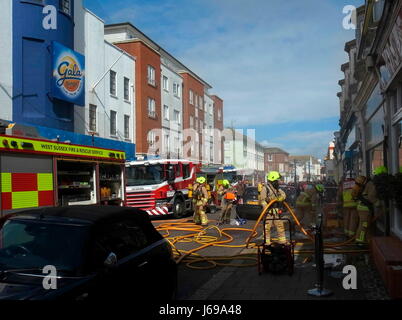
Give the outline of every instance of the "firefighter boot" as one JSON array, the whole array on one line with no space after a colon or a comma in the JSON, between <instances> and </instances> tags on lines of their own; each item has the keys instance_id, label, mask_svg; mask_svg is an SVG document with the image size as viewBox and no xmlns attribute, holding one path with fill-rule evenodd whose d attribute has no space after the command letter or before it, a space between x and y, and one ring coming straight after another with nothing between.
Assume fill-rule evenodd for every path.
<instances>
[{"instance_id":1,"label":"firefighter boot","mask_svg":"<svg viewBox=\"0 0 402 320\"><path fill-rule=\"evenodd\" d=\"M207 216L203 207L201 207L199 213L201 221L202 226L207 226L208 224L208 220Z\"/></svg>"}]
</instances>

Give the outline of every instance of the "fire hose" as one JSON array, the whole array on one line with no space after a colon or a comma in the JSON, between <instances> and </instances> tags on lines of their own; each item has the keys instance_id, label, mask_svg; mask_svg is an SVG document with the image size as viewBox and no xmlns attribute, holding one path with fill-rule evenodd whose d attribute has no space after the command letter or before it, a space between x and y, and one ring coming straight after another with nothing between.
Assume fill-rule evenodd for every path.
<instances>
[{"instance_id":1,"label":"fire hose","mask_svg":"<svg viewBox=\"0 0 402 320\"><path fill-rule=\"evenodd\" d=\"M194 269L210 269L219 266L244 267L256 266L257 262L257 257L253 254L239 254L231 256L203 256L196 252L212 246L215 247L240 248L253 248L257 247L256 243L250 241L258 235L257 230L259 224L266 215L269 208L277 201L273 199L262 211L253 229L228 227L220 229L216 226L203 227L203 226L194 224L190 219L182 219L169 222L156 222L161 224L155 228L160 232L164 232L164 238L169 242L172 247L177 264L185 263L187 267ZM351 250L341 249L338 247L343 247L353 242L356 237L353 237L348 240L340 243L324 243L324 253L334 253L338 254L343 253L364 253L369 250ZM231 231L242 231L250 233L245 244L235 245L229 245L235 239L228 233ZM314 236L308 231L303 228L291 207L286 202L282 202L289 211L293 218L298 228L307 236L310 241L314 242ZM199 247L189 250L180 250L175 245L179 243L188 243L193 242L200 244ZM193 233L180 236L175 236L171 235L171 231L185 231ZM225 263L220 261L245 260L254 261L251 263ZM314 250L294 250L295 254L309 254L314 253ZM216 230L219 236L212 236L206 234L208 230ZM209 266L196 266L195 264L204 262L209 264Z\"/></svg>"}]
</instances>

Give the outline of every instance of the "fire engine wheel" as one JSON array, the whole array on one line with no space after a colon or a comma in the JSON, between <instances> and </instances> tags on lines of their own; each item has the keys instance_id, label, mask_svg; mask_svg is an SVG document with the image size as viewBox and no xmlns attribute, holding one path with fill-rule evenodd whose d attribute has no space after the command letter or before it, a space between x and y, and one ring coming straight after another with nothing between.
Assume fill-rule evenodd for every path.
<instances>
[{"instance_id":1,"label":"fire engine wheel","mask_svg":"<svg viewBox=\"0 0 402 320\"><path fill-rule=\"evenodd\" d=\"M173 209L173 216L178 219L184 216L185 210L184 206L184 202L180 199L176 199L174 202Z\"/></svg>"}]
</instances>

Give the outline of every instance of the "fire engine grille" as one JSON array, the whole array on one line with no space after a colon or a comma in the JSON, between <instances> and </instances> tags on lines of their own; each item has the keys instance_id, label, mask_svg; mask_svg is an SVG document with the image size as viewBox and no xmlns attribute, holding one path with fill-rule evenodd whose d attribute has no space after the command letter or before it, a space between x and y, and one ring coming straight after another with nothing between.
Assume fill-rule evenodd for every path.
<instances>
[{"instance_id":1,"label":"fire engine grille","mask_svg":"<svg viewBox=\"0 0 402 320\"><path fill-rule=\"evenodd\" d=\"M147 210L155 208L155 196L153 192L151 191L140 191L136 192L127 192L127 206L139 208L145 210Z\"/></svg>"}]
</instances>

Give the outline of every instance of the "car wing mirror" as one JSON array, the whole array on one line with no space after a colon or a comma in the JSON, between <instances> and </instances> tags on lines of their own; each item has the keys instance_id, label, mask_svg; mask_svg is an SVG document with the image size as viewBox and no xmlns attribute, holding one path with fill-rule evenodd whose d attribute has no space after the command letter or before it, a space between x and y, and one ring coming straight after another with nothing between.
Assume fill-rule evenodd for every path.
<instances>
[{"instance_id":1,"label":"car wing mirror","mask_svg":"<svg viewBox=\"0 0 402 320\"><path fill-rule=\"evenodd\" d=\"M107 257L104 262L104 266L111 268L117 265L117 255L115 253L111 252Z\"/></svg>"}]
</instances>

